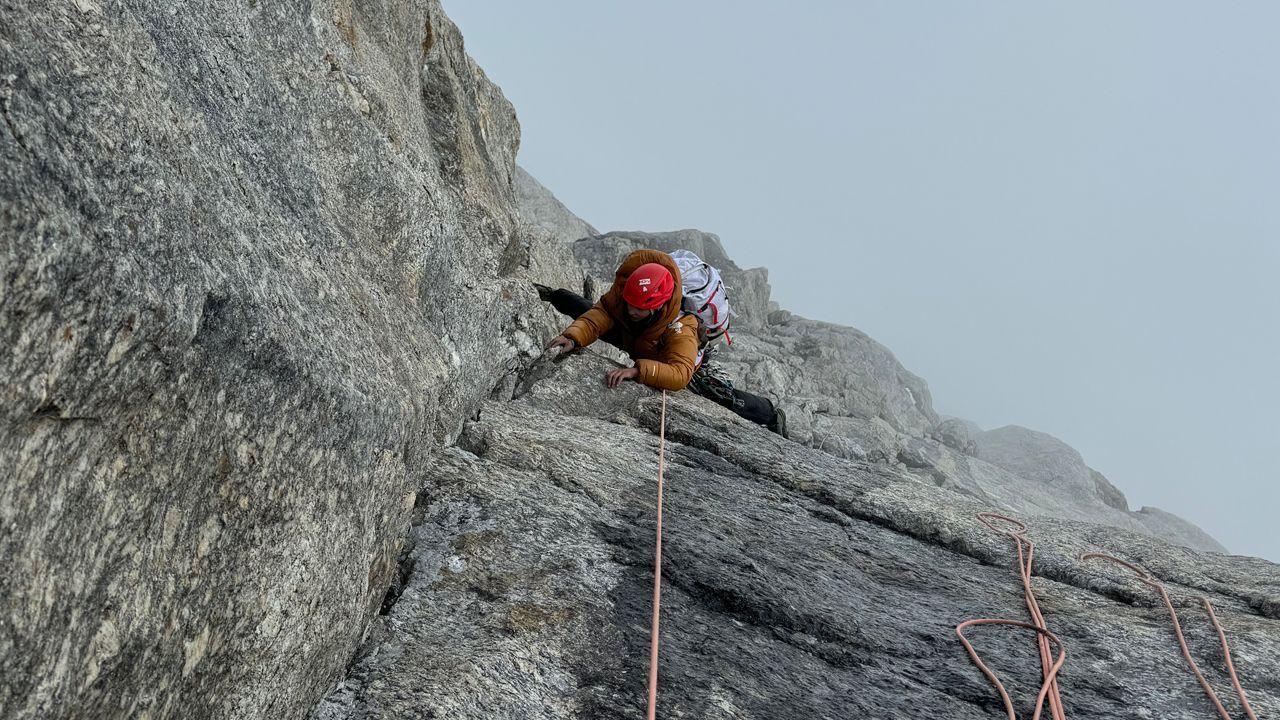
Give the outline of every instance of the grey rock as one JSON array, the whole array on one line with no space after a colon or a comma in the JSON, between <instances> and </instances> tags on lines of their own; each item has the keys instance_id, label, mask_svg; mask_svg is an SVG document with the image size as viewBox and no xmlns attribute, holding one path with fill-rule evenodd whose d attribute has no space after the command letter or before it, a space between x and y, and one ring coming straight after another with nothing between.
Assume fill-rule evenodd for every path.
<instances>
[{"instance_id":1,"label":"grey rock","mask_svg":"<svg viewBox=\"0 0 1280 720\"><path fill-rule=\"evenodd\" d=\"M982 432L980 427L970 421L953 417L942 417L939 421L929 432L930 437L966 455L976 455L978 448L977 438Z\"/></svg>"},{"instance_id":2,"label":"grey rock","mask_svg":"<svg viewBox=\"0 0 1280 720\"><path fill-rule=\"evenodd\" d=\"M1161 537L1172 543L1192 548L1224 553L1229 552L1218 541L1193 523L1175 514L1150 506L1145 506L1134 512L1128 514L1145 526L1145 532L1156 537Z\"/></svg>"},{"instance_id":3,"label":"grey rock","mask_svg":"<svg viewBox=\"0 0 1280 720\"><path fill-rule=\"evenodd\" d=\"M1107 479L1102 473L1090 468L1090 476L1094 484L1093 493L1105 504L1116 509L1129 511L1128 501L1124 494Z\"/></svg>"},{"instance_id":4,"label":"grey rock","mask_svg":"<svg viewBox=\"0 0 1280 720\"><path fill-rule=\"evenodd\" d=\"M1170 585L1181 608L1203 593L1218 606L1260 716L1276 715L1280 577L1272 563L1189 551L1151 537L1175 533L1208 544L1193 526L1151 508L1126 514L1108 482L1065 461L1037 477L1010 446L992 463L932 438L939 423L925 383L862 332L785 314L770 299L766 271L733 265L716 236L698 232L594 234L568 245L575 218L514 165L520 132L511 107L470 58L436 1L303 3L8 3L0 52L0 399L0 564L0 718L639 717L647 630L653 474L660 396L633 385L607 392L599 378L621 358L602 349L548 361L539 350L564 322L537 300L530 282L602 288L622 254L639 246L694 249L724 271L742 318L727 366L745 384L797 408L792 443L685 392L670 396L663 716L696 718L991 717L992 693L950 634L965 616L1022 613L1008 544L972 522L979 509L1015 510L1032 521L1046 614L1073 652L1063 689L1081 717L1203 717L1207 706L1171 648L1161 612L1140 585L1072 560L1083 550L1110 549L1147 566ZM1034 684L1029 638L993 632L981 640L1019 689ZM1189 619L1195 652L1213 668L1216 637Z\"/></svg>"},{"instance_id":5,"label":"grey rock","mask_svg":"<svg viewBox=\"0 0 1280 720\"><path fill-rule=\"evenodd\" d=\"M1078 451L1049 434L1011 425L981 433L976 438L979 458L1039 483L1062 486L1073 492L1094 493L1097 482Z\"/></svg>"},{"instance_id":6,"label":"grey rock","mask_svg":"<svg viewBox=\"0 0 1280 720\"><path fill-rule=\"evenodd\" d=\"M1001 510L1027 517L1051 517L1099 524L1147 534L1175 544L1206 551L1225 552L1221 545L1193 524L1172 514L1148 509L1132 512L1105 502L1098 496L1081 492L1079 488L1065 484L1036 481L929 439L904 438L896 456L908 471L923 481L987 501L993 510Z\"/></svg>"},{"instance_id":7,"label":"grey rock","mask_svg":"<svg viewBox=\"0 0 1280 720\"><path fill-rule=\"evenodd\" d=\"M777 437L694 395L670 394L667 415L664 581L659 716L675 718L990 718L1002 715L994 691L966 657L952 631L960 620L981 616L1026 619L1010 541L978 526L973 514L988 507L879 463L848 461ZM467 429L471 451L446 450L434 460L418 497L434 499L420 508L405 590L376 625L349 677L316 708L313 718L639 718L643 714L650 603L660 396L637 386L609 392L597 380L613 364L589 352L570 357L515 402L488 402ZM1030 536L1038 542L1035 585L1050 626L1069 650L1061 687L1069 718L1206 718L1214 713L1179 656L1162 607L1147 589L1105 566L1082 565L1075 559L1083 550L1110 550L1152 569L1175 597L1195 655L1227 697L1215 637L1193 598L1211 597L1227 632L1252 703L1261 718L1280 712L1280 685L1270 671L1280 663L1280 567L1261 561L1188 551L1124 530L1047 518L1033 521ZM974 630L975 642L1014 692L1019 710L1028 714L1039 673L1032 637L1024 633Z\"/></svg>"},{"instance_id":8,"label":"grey rock","mask_svg":"<svg viewBox=\"0 0 1280 720\"><path fill-rule=\"evenodd\" d=\"M792 312L785 310L780 309L776 310L771 310L767 316L767 323L770 325L783 325L788 323L792 318Z\"/></svg>"},{"instance_id":9,"label":"grey rock","mask_svg":"<svg viewBox=\"0 0 1280 720\"><path fill-rule=\"evenodd\" d=\"M560 243L569 243L575 240L598 234L597 230L588 223L575 215L536 179L521 167L517 165L513 177L519 215L522 219L548 234Z\"/></svg>"},{"instance_id":10,"label":"grey rock","mask_svg":"<svg viewBox=\"0 0 1280 720\"><path fill-rule=\"evenodd\" d=\"M1141 516L1130 512L1123 494L1100 473L1088 467L1076 450L1047 434L1013 426L985 432L968 420L938 417L926 382L905 369L888 349L856 329L812 320L771 307L768 284L742 270L729 258L716 235L691 230L664 233L612 232L578 240L573 245L574 254L600 286L605 286L624 255L638 248L691 249L721 270L731 288L731 303L756 322L734 322L732 345L716 357L743 388L765 395L787 408L793 439L842 458L875 460L909 470L921 480L977 498L985 498L995 506L1012 511L1095 522L1148 533L1189 547L1222 552L1226 549L1188 521L1166 513Z\"/></svg>"},{"instance_id":11,"label":"grey rock","mask_svg":"<svg viewBox=\"0 0 1280 720\"><path fill-rule=\"evenodd\" d=\"M561 252L519 235L512 184L519 133L513 109L464 52L461 37L434 1L385 3L154 2L5 3L0 60L0 413L0 567L0 717L299 717L345 668L390 584L429 453L457 436L462 421L555 327L528 284L530 259Z\"/></svg>"},{"instance_id":12,"label":"grey rock","mask_svg":"<svg viewBox=\"0 0 1280 720\"><path fill-rule=\"evenodd\" d=\"M1040 512L1110 524L1149 533L1175 543L1203 550L1227 552L1223 546L1195 525L1170 513L1156 510L1130 512L1124 494L1102 474L1087 466L1078 451L1051 435L1017 426L1006 426L977 435L977 458L1029 480L1025 489L1041 496L1034 501L1042 508Z\"/></svg>"},{"instance_id":13,"label":"grey rock","mask_svg":"<svg viewBox=\"0 0 1280 720\"><path fill-rule=\"evenodd\" d=\"M927 384L902 366L889 350L865 334L855 329L794 316L786 325L769 327L766 333L749 329L734 336L734 346L722 356L725 363L737 366L735 370L748 388L758 388L780 397L824 398L820 411L833 416L881 420L895 431L920 436L936 423L936 418Z\"/></svg>"}]
</instances>

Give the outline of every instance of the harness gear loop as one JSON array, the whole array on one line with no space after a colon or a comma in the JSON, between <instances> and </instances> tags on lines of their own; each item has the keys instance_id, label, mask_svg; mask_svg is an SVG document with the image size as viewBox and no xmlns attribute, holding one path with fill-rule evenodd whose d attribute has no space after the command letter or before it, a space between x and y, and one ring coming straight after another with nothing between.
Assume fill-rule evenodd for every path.
<instances>
[{"instance_id":1,"label":"harness gear loop","mask_svg":"<svg viewBox=\"0 0 1280 720\"><path fill-rule=\"evenodd\" d=\"M1231 720L1231 716L1192 658L1181 627L1179 619L1169 596L1162 583L1153 578L1144 568L1121 559L1101 553L1085 553L1079 559L1082 563L1092 559L1103 560L1120 566L1130 571L1143 583L1157 591L1170 617L1182 655L1208 698L1215 708L1222 720ZM1201 596L1201 601L1219 638L1229 677L1246 716L1251 720L1257 720L1238 678L1225 634L1208 599Z\"/></svg>"},{"instance_id":2,"label":"harness gear loop","mask_svg":"<svg viewBox=\"0 0 1280 720\"><path fill-rule=\"evenodd\" d=\"M657 484L656 535L654 573L653 607L651 627L651 642L648 681L647 720L655 720L657 688L660 612L661 582L662 524L665 433L665 414L667 402L667 392L663 389L660 422L659 454Z\"/></svg>"},{"instance_id":3,"label":"harness gear loop","mask_svg":"<svg viewBox=\"0 0 1280 720\"><path fill-rule=\"evenodd\" d=\"M1035 546L1026 536L1027 526L1019 520L998 513L984 512L977 515L978 521L989 529L1013 540L1017 551L1017 568L1023 587L1026 604L1033 623L1002 619L983 618L965 621L956 627L956 633L974 663L995 687L1000 695L1009 720L1018 720L1012 702L1002 683L982 660L964 634L964 630L969 626L997 624L1033 630L1037 636L1037 644L1041 660L1043 680L1031 719L1038 720L1047 699L1052 720L1066 720L1056 676L1066 659L1066 650L1058 638L1048 630L1031 585L1032 566ZM1050 648L1051 643L1059 648L1056 661Z\"/></svg>"}]
</instances>

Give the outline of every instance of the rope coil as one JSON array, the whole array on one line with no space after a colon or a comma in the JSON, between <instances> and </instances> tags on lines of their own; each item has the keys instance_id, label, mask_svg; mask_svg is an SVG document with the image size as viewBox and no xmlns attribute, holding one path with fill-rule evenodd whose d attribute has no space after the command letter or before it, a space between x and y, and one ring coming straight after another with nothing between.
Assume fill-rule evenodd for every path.
<instances>
[{"instance_id":1,"label":"rope coil","mask_svg":"<svg viewBox=\"0 0 1280 720\"><path fill-rule=\"evenodd\" d=\"M1032 716L1032 720L1039 720L1047 699L1052 720L1066 720L1056 676L1066 660L1066 651L1059 639L1047 629L1044 618L1031 585L1031 577L1035 546L1026 536L1027 526L1017 519L991 512L977 514L978 521L992 531L1010 538L1014 541L1017 552L1017 569L1023 586L1025 601L1033 623L1005 619L987 618L969 620L958 624L955 632L974 663L998 691L1009 720L1018 720L1012 701L1002 682L983 661L964 633L965 628L978 625L1003 625L1028 629L1036 633L1038 650L1040 655L1043 679ZM1058 646L1058 653L1055 661L1050 644ZM1012 527L999 527L1000 522Z\"/></svg>"},{"instance_id":2,"label":"rope coil","mask_svg":"<svg viewBox=\"0 0 1280 720\"><path fill-rule=\"evenodd\" d=\"M982 618L961 622L955 632L974 663L999 693L1009 720L1017 720L1012 701L1002 682L983 661L964 633L966 628L979 625L1003 625L1032 630L1037 634L1037 643L1041 658L1043 680L1032 718L1038 720L1047 700L1053 720L1066 720L1058 687L1057 676L1065 661L1066 651L1059 639L1048 630L1031 585L1031 575L1035 546L1026 536L1028 529L1021 521L996 513L984 512L977 515L978 521L992 531L1013 539L1017 552L1017 569L1023 586L1026 604L1032 619L1031 623L1005 619ZM1121 566L1135 575L1137 579L1157 592L1169 615L1182 656L1222 720L1232 720L1231 716L1191 656L1178 616L1168 593L1162 584L1143 568L1133 563L1102 553L1084 553L1078 560L1083 563L1095 559ZM1245 714L1249 720L1257 720L1238 677L1225 633L1209 600L1201 596L1201 602L1219 639L1228 675ZM1051 644L1059 649L1055 660L1051 650Z\"/></svg>"}]
</instances>

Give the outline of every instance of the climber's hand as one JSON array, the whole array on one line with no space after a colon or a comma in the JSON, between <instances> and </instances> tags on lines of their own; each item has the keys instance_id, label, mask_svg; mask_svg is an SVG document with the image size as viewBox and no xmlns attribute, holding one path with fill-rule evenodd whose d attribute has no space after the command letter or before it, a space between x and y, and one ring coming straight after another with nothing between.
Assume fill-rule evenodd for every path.
<instances>
[{"instance_id":1,"label":"climber's hand","mask_svg":"<svg viewBox=\"0 0 1280 720\"><path fill-rule=\"evenodd\" d=\"M606 374L605 379L605 383L608 388L616 388L621 382L628 380L633 380L639 376L639 370L634 366L629 368L625 368L613 370Z\"/></svg>"},{"instance_id":2,"label":"climber's hand","mask_svg":"<svg viewBox=\"0 0 1280 720\"><path fill-rule=\"evenodd\" d=\"M572 351L576 345L575 341L563 335L559 335L550 341L546 347L547 350L555 350L560 353Z\"/></svg>"}]
</instances>

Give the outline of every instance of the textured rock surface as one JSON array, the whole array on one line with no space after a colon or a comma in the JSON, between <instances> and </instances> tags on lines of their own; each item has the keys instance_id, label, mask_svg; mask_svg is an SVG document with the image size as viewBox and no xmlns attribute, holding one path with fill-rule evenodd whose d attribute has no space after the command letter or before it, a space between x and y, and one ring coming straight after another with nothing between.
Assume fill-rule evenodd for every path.
<instances>
[{"instance_id":1,"label":"textured rock surface","mask_svg":"<svg viewBox=\"0 0 1280 720\"><path fill-rule=\"evenodd\" d=\"M1051 435L1017 426L1006 426L976 434L976 457L1028 481L1025 486L1044 495L1039 503L1046 508L1043 512L1135 529L1188 547L1226 552L1223 546L1190 522L1156 508L1144 508L1137 512L1130 512L1124 494L1102 474L1086 465L1079 452Z\"/></svg>"},{"instance_id":2,"label":"textured rock surface","mask_svg":"<svg viewBox=\"0 0 1280 720\"><path fill-rule=\"evenodd\" d=\"M565 243L597 234L596 229L575 215L536 179L521 167L517 166L513 177L519 215L521 219L548 234L557 241Z\"/></svg>"},{"instance_id":3,"label":"textured rock surface","mask_svg":"<svg viewBox=\"0 0 1280 720\"><path fill-rule=\"evenodd\" d=\"M1097 496L1109 505L1127 511L1127 502L1105 477L1088 467L1078 451L1050 435L1013 425L976 434L976 457L1037 483L1058 486L1069 492Z\"/></svg>"},{"instance_id":4,"label":"textured rock surface","mask_svg":"<svg viewBox=\"0 0 1280 720\"><path fill-rule=\"evenodd\" d=\"M765 271L738 268L706 232L594 234L514 164L519 132L512 108L463 51L462 40L434 0L289 4L256 2L23 4L0 0L0 398L4 399L0 455L0 717L638 717L647 626L657 396L638 386L607 393L598 380L611 361L592 352L530 367L532 354L564 323L534 299L531 280L569 288L609 276L620 255L638 246L694 249L724 271L741 317L725 366L746 385L787 401L797 442L784 441L684 392L672 397L664 714L673 717L992 717L996 703L949 633L957 620L986 613L1021 616L1006 542L973 526L976 509L1010 508L1035 519L1045 609L1074 654L1063 690L1080 717L1205 717L1207 706L1172 650L1161 614L1141 588L1069 559L1083 549L1120 550L1170 582L1181 605L1202 592L1218 603L1261 716L1276 715L1280 581L1271 563L1196 553L1085 520L1212 543L1186 522L1150 508L1128 514L1121 496L1093 471L1034 479L1011 451L998 464L981 458L980 430L941 426L925 384L864 333L795 316L771 303ZM1004 665L1018 688L1032 688L1030 640L993 631L979 641L1018 660ZM1205 624L1187 620L1205 666L1219 667Z\"/></svg>"},{"instance_id":5,"label":"textured rock surface","mask_svg":"<svg viewBox=\"0 0 1280 720\"><path fill-rule=\"evenodd\" d=\"M728 258L717 236L692 230L664 233L613 232L576 241L572 248L590 276L602 284L626 253L641 246L667 250L689 248L722 269L734 308L743 312L742 322L735 321L732 347L716 357L744 387L770 396L786 407L792 439L843 458L879 461L912 473L921 480L982 500L994 509L1101 523L1150 534L1188 547L1225 552L1223 547L1193 524L1164 511L1129 512L1124 495L1103 476L1087 466L1077 451L1049 435L1013 426L986 432L967 420L937 416L926 382L905 369L889 350L856 329L811 320L772 307L766 275L762 269L742 270Z\"/></svg>"},{"instance_id":6,"label":"textured rock surface","mask_svg":"<svg viewBox=\"0 0 1280 720\"><path fill-rule=\"evenodd\" d=\"M4 0L0 28L0 393L3 409L0 499L0 717L287 717L311 707L349 660L392 577L427 451L457 434L461 421L550 326L528 285L531 266L565 250L540 247L517 232L511 181L519 133L512 108L463 52L461 38L436 3L109 2L23 3Z\"/></svg>"},{"instance_id":7,"label":"textured rock surface","mask_svg":"<svg viewBox=\"0 0 1280 720\"><path fill-rule=\"evenodd\" d=\"M974 616L1025 618L1010 543L972 521L983 506L882 464L844 460L779 438L694 395L678 393L668 407L661 716L673 718L991 718L1003 716L993 691L966 658L953 633L954 624ZM566 359L514 402L492 401L467 425L458 447L439 454L418 497L437 498L419 512L406 588L378 623L347 680L317 707L313 718L642 718L646 666L659 396L637 386L607 392L597 379L612 364L588 353ZM1051 628L1063 638L1071 657L1061 683L1069 718L1208 718L1214 713L1179 656L1165 617L1149 591L1104 567L1082 566L1073 557L1098 548L1124 554L1162 577L1179 604L1195 655L1220 689L1229 694L1214 636L1194 598L1210 596L1231 638L1237 664L1260 718L1280 713L1280 684L1272 672L1280 662L1280 567L1262 561L1191 552L1134 533L1045 518L1034 523L1032 537L1040 542L1036 584ZM1016 694L1019 711L1029 713L1038 673L1033 640L1023 633L978 630L974 641Z\"/></svg>"},{"instance_id":8,"label":"textured rock surface","mask_svg":"<svg viewBox=\"0 0 1280 720\"><path fill-rule=\"evenodd\" d=\"M943 416L939 421L929 432L929 436L943 444L964 454L973 456L977 454L977 437L983 431L977 424L960 418L948 417Z\"/></svg>"}]
</instances>

